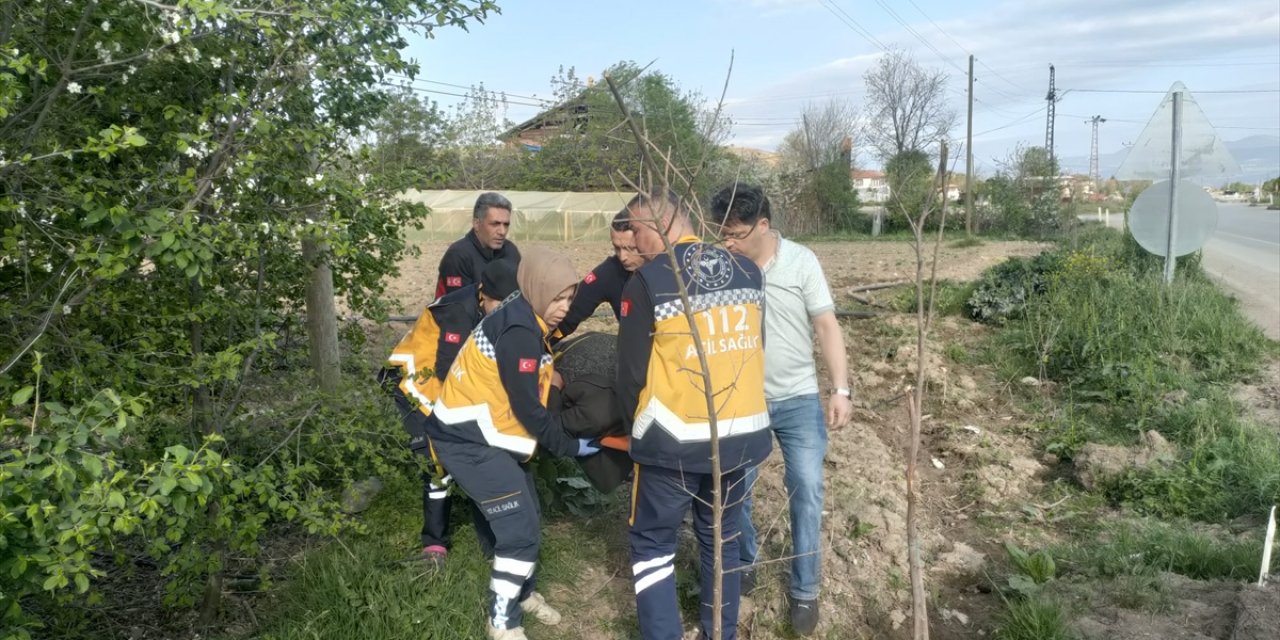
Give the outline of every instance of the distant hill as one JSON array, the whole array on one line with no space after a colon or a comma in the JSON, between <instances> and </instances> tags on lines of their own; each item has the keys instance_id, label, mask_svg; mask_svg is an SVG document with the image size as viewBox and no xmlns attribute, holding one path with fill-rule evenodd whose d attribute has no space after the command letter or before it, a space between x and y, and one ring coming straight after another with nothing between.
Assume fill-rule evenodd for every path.
<instances>
[{"instance_id":1,"label":"distant hill","mask_svg":"<svg viewBox=\"0 0 1280 640\"><path fill-rule=\"evenodd\" d=\"M1209 183L1218 184L1230 181L1241 181L1249 183L1260 182L1280 176L1280 137L1267 135L1256 135L1240 139L1224 141L1226 146L1241 167L1241 175L1212 179ZM1099 168L1103 178L1114 175L1128 152L1127 148L1116 152L1099 155ZM1064 173L1087 174L1089 167L1089 159L1086 155L1060 158Z\"/></svg>"}]
</instances>

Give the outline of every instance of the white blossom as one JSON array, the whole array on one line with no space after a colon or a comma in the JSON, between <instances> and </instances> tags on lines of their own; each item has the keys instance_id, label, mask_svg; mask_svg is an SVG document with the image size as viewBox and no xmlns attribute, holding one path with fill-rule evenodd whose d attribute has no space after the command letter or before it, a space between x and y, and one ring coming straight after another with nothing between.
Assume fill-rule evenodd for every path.
<instances>
[{"instance_id":1,"label":"white blossom","mask_svg":"<svg viewBox=\"0 0 1280 640\"><path fill-rule=\"evenodd\" d=\"M66 88L69 93L76 94L81 94L82 88L80 84L76 82L71 82L67 84Z\"/></svg>"},{"instance_id":2,"label":"white blossom","mask_svg":"<svg viewBox=\"0 0 1280 640\"><path fill-rule=\"evenodd\" d=\"M262 233L266 234L270 232L270 227L268 223L268 222L263 221L260 226Z\"/></svg>"},{"instance_id":3,"label":"white blossom","mask_svg":"<svg viewBox=\"0 0 1280 640\"><path fill-rule=\"evenodd\" d=\"M94 47L99 57L103 62L108 63L112 62L113 57L112 52L99 41L94 43Z\"/></svg>"},{"instance_id":4,"label":"white blossom","mask_svg":"<svg viewBox=\"0 0 1280 640\"><path fill-rule=\"evenodd\" d=\"M221 69L223 62L220 57L215 56L210 59L212 66L216 69Z\"/></svg>"},{"instance_id":5,"label":"white blossom","mask_svg":"<svg viewBox=\"0 0 1280 640\"><path fill-rule=\"evenodd\" d=\"M105 20L100 24L100 29L105 32L110 30L110 22L106 20Z\"/></svg>"},{"instance_id":6,"label":"white blossom","mask_svg":"<svg viewBox=\"0 0 1280 640\"><path fill-rule=\"evenodd\" d=\"M314 220L310 218L306 218L305 220L306 224L310 225L314 224Z\"/></svg>"},{"instance_id":7,"label":"white blossom","mask_svg":"<svg viewBox=\"0 0 1280 640\"><path fill-rule=\"evenodd\" d=\"M72 311L72 307L70 305L66 305L64 304L62 308L63 315L70 315Z\"/></svg>"},{"instance_id":8,"label":"white blossom","mask_svg":"<svg viewBox=\"0 0 1280 640\"><path fill-rule=\"evenodd\" d=\"M167 31L162 34L162 38L166 41L172 44L176 44L180 41L181 37L179 32L175 31Z\"/></svg>"}]
</instances>

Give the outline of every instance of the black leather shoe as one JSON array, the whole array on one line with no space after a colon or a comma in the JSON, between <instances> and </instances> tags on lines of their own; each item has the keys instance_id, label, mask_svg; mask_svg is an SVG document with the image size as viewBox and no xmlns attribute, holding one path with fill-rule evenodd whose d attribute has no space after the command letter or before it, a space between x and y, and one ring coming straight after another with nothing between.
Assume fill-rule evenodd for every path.
<instances>
[{"instance_id":1,"label":"black leather shoe","mask_svg":"<svg viewBox=\"0 0 1280 640\"><path fill-rule=\"evenodd\" d=\"M804 600L790 599L790 621L792 629L798 634L805 636L812 635L816 629L819 619L819 610L817 600Z\"/></svg>"}]
</instances>

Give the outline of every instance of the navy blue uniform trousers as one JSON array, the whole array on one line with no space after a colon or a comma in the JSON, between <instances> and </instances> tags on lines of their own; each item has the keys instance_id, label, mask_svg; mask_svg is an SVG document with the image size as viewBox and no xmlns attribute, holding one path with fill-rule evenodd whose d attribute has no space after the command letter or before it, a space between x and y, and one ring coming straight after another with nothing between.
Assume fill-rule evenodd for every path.
<instances>
[{"instance_id":1,"label":"navy blue uniform trousers","mask_svg":"<svg viewBox=\"0 0 1280 640\"><path fill-rule=\"evenodd\" d=\"M703 639L711 637L715 577L713 548L712 483L710 474L697 474L637 463L633 481L632 509L629 535L639 623L642 640L680 640L683 634L674 571L674 561L677 545L677 532L686 513L693 507L693 524L700 551L701 581L700 621ZM740 574L734 570L741 564L737 538L742 501L746 489L743 469L722 474L722 554L724 567L721 617L724 640L734 640L736 636L740 593Z\"/></svg>"},{"instance_id":2,"label":"navy blue uniform trousers","mask_svg":"<svg viewBox=\"0 0 1280 640\"><path fill-rule=\"evenodd\" d=\"M437 455L456 483L470 498L488 523L489 532L479 531L482 538L487 534L493 535L493 553L488 617L491 625L499 630L522 626L522 611L518 603L529 596L536 587L535 569L540 543L540 508L531 470L504 450L480 444L436 440L433 444Z\"/></svg>"}]
</instances>

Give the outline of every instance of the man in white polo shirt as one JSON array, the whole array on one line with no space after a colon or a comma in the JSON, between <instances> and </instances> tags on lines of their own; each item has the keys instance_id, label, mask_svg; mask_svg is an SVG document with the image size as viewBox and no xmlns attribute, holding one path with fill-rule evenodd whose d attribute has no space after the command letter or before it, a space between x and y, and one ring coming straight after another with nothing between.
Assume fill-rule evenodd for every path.
<instances>
[{"instance_id":1,"label":"man in white polo shirt","mask_svg":"<svg viewBox=\"0 0 1280 640\"><path fill-rule=\"evenodd\" d=\"M783 238L771 225L770 201L759 187L737 182L721 189L710 201L712 223L718 224L725 247L754 261L765 274L765 394L772 428L784 457L784 484L788 493L793 547L790 574L790 624L797 633L810 636L817 627L820 577L820 533L823 504L823 464L827 443L827 429L846 425L852 413L845 347L830 290L817 257L808 248ZM742 511L740 547L744 567L756 562L757 545L749 491ZM815 333L830 379L826 407L822 404L812 346ZM754 584L754 570L746 569L742 579L742 594L746 594ZM749 488L756 478L753 468L746 478Z\"/></svg>"}]
</instances>

